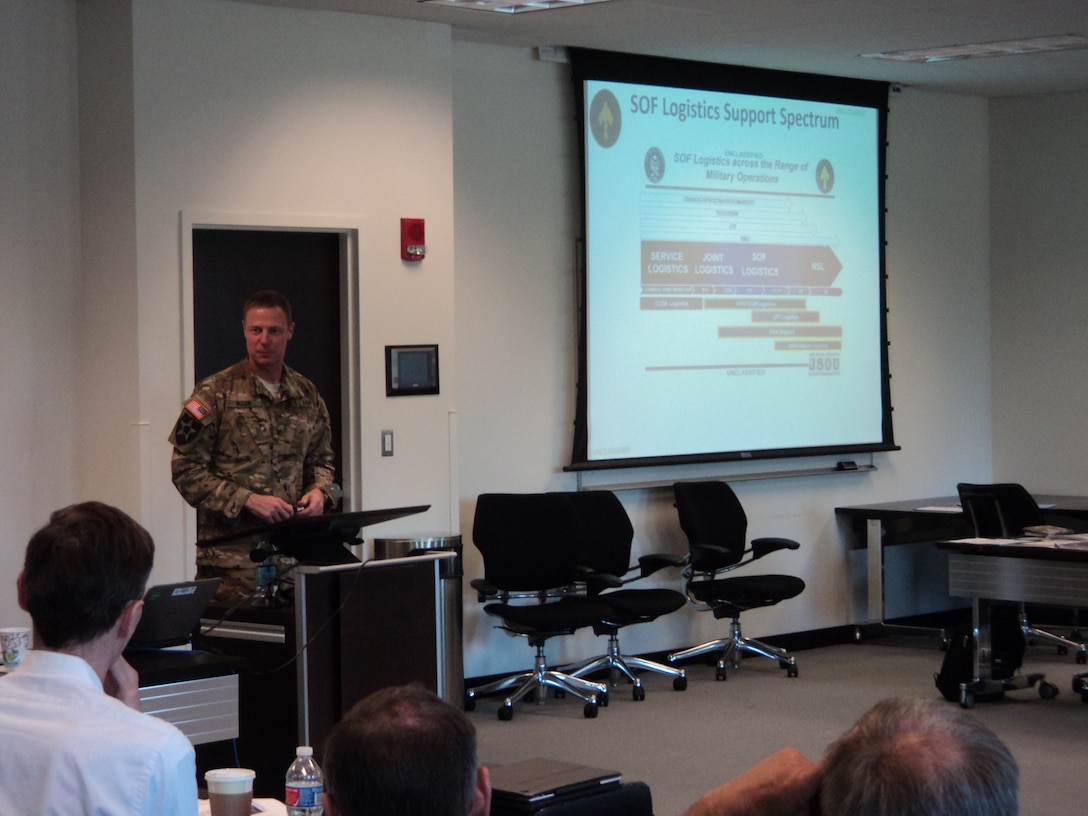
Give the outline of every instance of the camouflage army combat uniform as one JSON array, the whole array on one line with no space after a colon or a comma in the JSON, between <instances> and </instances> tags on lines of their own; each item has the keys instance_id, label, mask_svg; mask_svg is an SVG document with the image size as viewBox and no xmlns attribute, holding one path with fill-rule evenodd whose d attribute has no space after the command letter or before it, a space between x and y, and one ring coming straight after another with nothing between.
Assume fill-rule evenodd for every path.
<instances>
[{"instance_id":1,"label":"camouflage army combat uniform","mask_svg":"<svg viewBox=\"0 0 1088 816\"><path fill-rule=\"evenodd\" d=\"M293 504L315 487L328 494L335 476L327 407L312 382L285 365L278 394L272 394L255 375L246 360L201 381L188 400L169 438L174 447L171 465L173 482L184 499L197 509L198 540L206 540L265 525L261 519L242 508L251 493L273 495ZM252 538L244 538L197 551L197 577L223 577L218 599L227 602L239 600L255 591L255 566L249 555L257 542Z\"/></svg>"}]
</instances>

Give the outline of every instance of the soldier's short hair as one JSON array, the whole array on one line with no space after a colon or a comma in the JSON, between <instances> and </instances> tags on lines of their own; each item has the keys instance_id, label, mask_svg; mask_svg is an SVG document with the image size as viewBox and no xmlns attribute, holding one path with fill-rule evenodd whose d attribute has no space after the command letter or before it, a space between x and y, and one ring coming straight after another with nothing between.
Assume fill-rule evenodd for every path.
<instances>
[{"instance_id":1,"label":"soldier's short hair","mask_svg":"<svg viewBox=\"0 0 1088 816\"><path fill-rule=\"evenodd\" d=\"M275 290L268 289L258 291L249 296L243 306L243 321L251 308L280 308L285 312L288 324L293 323L292 309L291 304L287 297Z\"/></svg>"}]
</instances>

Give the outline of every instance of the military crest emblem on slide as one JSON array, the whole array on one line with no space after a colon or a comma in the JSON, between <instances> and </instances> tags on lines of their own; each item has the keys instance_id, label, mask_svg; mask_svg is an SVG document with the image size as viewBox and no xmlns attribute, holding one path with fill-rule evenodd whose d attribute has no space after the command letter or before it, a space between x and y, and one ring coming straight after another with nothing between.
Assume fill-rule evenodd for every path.
<instances>
[{"instance_id":1,"label":"military crest emblem on slide","mask_svg":"<svg viewBox=\"0 0 1088 816\"><path fill-rule=\"evenodd\" d=\"M608 148L614 145L618 139L621 130L622 114L618 100L610 90L603 89L594 96L591 102L589 113L589 126L595 140L602 148Z\"/></svg>"}]
</instances>

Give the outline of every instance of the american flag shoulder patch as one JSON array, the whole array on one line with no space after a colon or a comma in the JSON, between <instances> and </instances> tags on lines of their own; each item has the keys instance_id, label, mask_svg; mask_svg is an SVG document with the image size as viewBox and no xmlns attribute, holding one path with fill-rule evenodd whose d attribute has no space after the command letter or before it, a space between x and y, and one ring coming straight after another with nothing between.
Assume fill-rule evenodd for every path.
<instances>
[{"instance_id":1,"label":"american flag shoulder patch","mask_svg":"<svg viewBox=\"0 0 1088 816\"><path fill-rule=\"evenodd\" d=\"M199 421L203 421L207 417L210 411L198 398L194 397L185 404L185 411Z\"/></svg>"}]
</instances>

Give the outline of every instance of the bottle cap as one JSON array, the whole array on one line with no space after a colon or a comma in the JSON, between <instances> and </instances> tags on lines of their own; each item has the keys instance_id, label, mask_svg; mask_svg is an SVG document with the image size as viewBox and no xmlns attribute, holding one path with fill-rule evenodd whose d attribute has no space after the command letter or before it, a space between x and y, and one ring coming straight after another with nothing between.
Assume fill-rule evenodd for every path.
<instances>
[{"instance_id":1,"label":"bottle cap","mask_svg":"<svg viewBox=\"0 0 1088 816\"><path fill-rule=\"evenodd\" d=\"M308 757L313 755L313 748L310 746L298 746L296 749L296 756L301 757Z\"/></svg>"}]
</instances>

